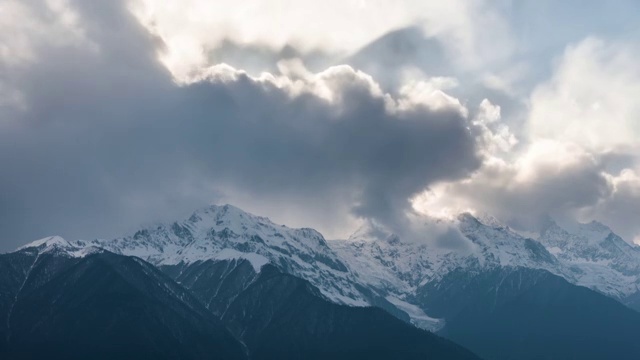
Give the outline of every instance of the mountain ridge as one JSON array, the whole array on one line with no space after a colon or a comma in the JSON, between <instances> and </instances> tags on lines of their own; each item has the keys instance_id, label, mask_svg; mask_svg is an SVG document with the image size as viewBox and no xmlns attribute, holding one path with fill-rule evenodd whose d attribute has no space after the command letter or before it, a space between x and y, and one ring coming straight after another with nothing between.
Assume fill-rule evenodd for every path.
<instances>
[{"instance_id":1,"label":"mountain ridge","mask_svg":"<svg viewBox=\"0 0 640 360\"><path fill-rule=\"evenodd\" d=\"M640 249L625 242L602 223L578 224L572 232L551 221L537 239L522 236L493 218L483 220L466 212L445 224L460 233L469 246L464 251L438 246L435 241L407 242L378 224L366 223L346 240L327 240L318 232L310 228L294 229L273 223L267 218L251 214L231 205L211 205L196 211L184 220L140 230L131 235L110 240L106 239L68 241L56 236L38 240L19 248L40 247L66 250L70 256L80 257L103 249L120 254L139 257L157 266L188 264L207 261L248 260L257 273L265 264L272 264L286 272L311 282L328 299L335 303L356 306L380 305L397 308L408 315L406 305L417 306L408 301L419 286L437 279L458 268L479 271L496 267L517 266L548 271L564 278L571 283L588 287L634 307L640 291ZM436 319L426 323L420 321L432 317L423 309L412 318L427 330L436 330L443 325Z\"/></svg>"},{"instance_id":2,"label":"mountain ridge","mask_svg":"<svg viewBox=\"0 0 640 360\"><path fill-rule=\"evenodd\" d=\"M314 229L292 229L228 205L199 209L185 220L142 229L130 235L111 240L106 239L69 241L56 237L45 238L24 246L19 250L59 255L76 260L104 251L147 261L193 294L212 314L228 321L232 326L279 311L293 319L304 314L291 315L297 301L311 295L310 303L319 304L317 316L331 317L333 305L346 307L348 313L357 318L358 308L378 307L406 323L440 334L491 360L505 360L515 358L562 358L567 355L599 360L600 351L640 356L640 350L627 339L614 347L582 342L582 337L607 339L612 344L616 342L615 325L607 317L597 316L598 311L609 312L623 319L629 331L640 331L640 316L634 311L640 303L638 288L639 270L634 261L638 251L602 224L595 222L570 227L550 221L547 228L537 236L523 236L493 218L478 218L467 212L448 220L422 219L422 235L404 239L374 222L366 223L347 240L327 240ZM556 326L553 318L544 317L546 312L573 307L577 309L567 313L566 320L580 318L594 325L588 332L566 324L559 333L568 340L549 349L541 348L545 335L540 329ZM524 333L532 325L531 338L514 337L528 352L524 355L521 348L502 345L497 339L511 336L517 319L528 319L528 315L539 322L519 323ZM262 342L271 332L250 334L242 327L235 330L239 336L255 336L252 345L268 354L278 350ZM319 320L312 317L297 325L301 331ZM279 273L271 286L263 271ZM277 307L278 301L292 301L291 309ZM310 343L321 344L323 340L308 332ZM292 291L298 295L288 299L280 297ZM489 323L493 336L484 336ZM487 343L473 341L483 335ZM308 351L320 351L318 347L302 348ZM310 292L294 290L308 287ZM299 345L289 342L291 350ZM267 316L266 322L278 320ZM341 343L332 337L331 344ZM532 314L524 314L530 306Z\"/></svg>"},{"instance_id":3,"label":"mountain ridge","mask_svg":"<svg viewBox=\"0 0 640 360\"><path fill-rule=\"evenodd\" d=\"M412 326L378 308L349 306L331 301L316 287L308 281L285 272L274 264L264 264L257 269L247 258L196 260L190 263L180 262L174 265L152 265L139 257L113 253L104 249L96 250L95 243L70 242L58 237L50 237L33 242L13 253L0 255L0 268L14 265L16 257L27 256L32 261L22 261L24 279L12 282L10 277L0 276L0 289L5 287L5 282L16 284L16 316L7 316L7 330L11 329L17 336L8 335L6 344L0 342L0 353L13 357L40 357L49 352L62 358L87 358L93 348L100 352L95 358L113 358L115 352L121 352L127 358L159 358L198 359L209 358L206 354L219 353L226 333L209 329L212 324L224 323L246 349L245 354L252 359L274 359L329 358L349 360L354 359L386 359L396 352L406 359L434 358L441 359L478 360L471 352L450 341ZM184 337L190 338L193 349L170 345ZM38 278L31 269L43 263L45 258L53 265L38 271ZM137 322L141 315L128 310L140 311L148 316ZM208 344L198 342L210 337L215 341ZM26 282L33 285L20 296ZM98 342L106 330L106 343ZM306 231L300 234L309 234L314 241L314 233ZM114 328L111 323L114 316L118 325ZM82 251L83 244L93 251ZM77 315L73 311L74 307L81 310ZM222 271L217 274L210 265ZM133 342L139 342L140 346L135 349ZM132 298L135 306L130 310Z\"/></svg>"}]
</instances>

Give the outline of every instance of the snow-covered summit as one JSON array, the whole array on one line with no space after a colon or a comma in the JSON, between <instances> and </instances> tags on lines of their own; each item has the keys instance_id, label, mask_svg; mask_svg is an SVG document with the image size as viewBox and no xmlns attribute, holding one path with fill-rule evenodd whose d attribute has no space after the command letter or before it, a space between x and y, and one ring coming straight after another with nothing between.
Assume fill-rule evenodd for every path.
<instances>
[{"instance_id":1,"label":"snow-covered summit","mask_svg":"<svg viewBox=\"0 0 640 360\"><path fill-rule=\"evenodd\" d=\"M442 224L433 231L416 235L420 239L412 241L386 241L390 234L378 225L374 228L361 228L347 240L331 241L330 244L361 279L373 287L379 287L396 294L409 294L422 284L440 278L455 269L463 268L475 271L484 268L503 266L519 266L548 269L554 266L555 258L540 244L517 234L506 227L495 224L486 225L469 213L463 213L453 220ZM457 243L454 247L443 241L443 233L452 236ZM375 242L375 234L383 236ZM433 229L428 226L424 229Z\"/></svg>"},{"instance_id":2,"label":"snow-covered summit","mask_svg":"<svg viewBox=\"0 0 640 360\"><path fill-rule=\"evenodd\" d=\"M267 218L251 214L231 205L211 205L196 211L184 220L145 228L130 235L114 239L100 239L88 241L67 241L57 236L41 239L21 247L18 251L34 249L40 253L59 251L68 256L79 257L100 249L141 258L161 267L165 266L197 264L208 261L247 260L258 273L264 265L271 264L285 272L310 281L329 299L338 303L359 306L375 304L382 298L409 314L415 323L433 329L442 324L436 319L431 319L425 309L418 311L412 299L421 287L440 280L452 272L478 273L498 268L524 268L545 270L563 277L572 283L585 286L622 300L637 293L640 288L640 248L627 243L603 224L595 222L583 224L559 224L551 221L539 235L523 236L494 218L465 213L446 221L419 219L411 240L402 238L378 223L368 220L347 240L326 241L320 233L308 228L296 229L276 224Z\"/></svg>"},{"instance_id":3,"label":"snow-covered summit","mask_svg":"<svg viewBox=\"0 0 640 360\"><path fill-rule=\"evenodd\" d=\"M80 246L77 244L72 243L59 236L50 236L31 242L16 249L16 251L33 250L37 251L38 254L53 253L61 254L65 256L79 258L86 256L93 253L101 251L101 248L93 246Z\"/></svg>"},{"instance_id":4,"label":"snow-covered summit","mask_svg":"<svg viewBox=\"0 0 640 360\"><path fill-rule=\"evenodd\" d=\"M397 236L383 226L379 224L373 220L366 220L349 238L348 240L353 241L375 241L391 239L395 238Z\"/></svg>"},{"instance_id":5,"label":"snow-covered summit","mask_svg":"<svg viewBox=\"0 0 640 360\"><path fill-rule=\"evenodd\" d=\"M230 205L217 206L211 205L196 211L185 220L139 230L132 235L110 240L99 239L87 242L83 241L76 242L78 246L97 245L115 253L140 257L158 266L195 263L205 261L219 261L233 259L243 259L249 261L257 272L264 265L269 263L288 273L308 280L315 285L329 298L337 302L353 305L366 305L364 298L353 282L347 268L330 247L319 232L307 228L295 229L273 223L268 218L254 215Z\"/></svg>"},{"instance_id":6,"label":"snow-covered summit","mask_svg":"<svg viewBox=\"0 0 640 360\"><path fill-rule=\"evenodd\" d=\"M58 235L47 237L33 241L29 243L18 248L17 251L23 250L29 248L41 248L54 247L56 246L65 248L66 247L71 247L72 245L63 238Z\"/></svg>"},{"instance_id":7,"label":"snow-covered summit","mask_svg":"<svg viewBox=\"0 0 640 360\"><path fill-rule=\"evenodd\" d=\"M588 223L576 223L560 224L553 222L542 232L537 240L547 248L564 266L565 278L580 285L586 286L617 298L623 298L639 291L640 287L640 250L635 246L628 243L606 226L596 221Z\"/></svg>"},{"instance_id":8,"label":"snow-covered summit","mask_svg":"<svg viewBox=\"0 0 640 360\"><path fill-rule=\"evenodd\" d=\"M477 272L499 267L520 267L545 270L560 276L575 284L584 286L621 300L640 291L640 248L626 242L606 226L598 222L559 224L550 220L546 229L536 236L524 236L512 230L495 218L483 216L477 217L469 213L463 213L447 224L473 245L465 251L452 247L441 246L436 234L424 233L424 241L401 241L391 244L385 240L388 235L379 226L374 229L361 228L347 240L331 242L332 246L363 282L373 287L384 289L390 293L410 296L417 287L441 278L451 271ZM376 242L374 234L383 234Z\"/></svg>"}]
</instances>

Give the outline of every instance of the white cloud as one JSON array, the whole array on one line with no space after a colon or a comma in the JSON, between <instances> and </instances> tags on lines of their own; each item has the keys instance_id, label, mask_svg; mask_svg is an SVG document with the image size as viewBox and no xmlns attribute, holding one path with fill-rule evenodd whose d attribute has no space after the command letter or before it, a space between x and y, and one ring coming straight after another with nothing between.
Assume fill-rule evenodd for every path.
<instances>
[{"instance_id":1,"label":"white cloud","mask_svg":"<svg viewBox=\"0 0 640 360\"><path fill-rule=\"evenodd\" d=\"M616 43L610 43L594 38L589 38L573 46L570 46L560 60L550 81L546 82L535 89L531 99L531 112L529 122L530 137L535 138L547 138L576 143L590 150L597 151L615 150L626 147L637 147L640 143L640 71L638 65L639 51L628 45Z\"/></svg>"},{"instance_id":2,"label":"white cloud","mask_svg":"<svg viewBox=\"0 0 640 360\"><path fill-rule=\"evenodd\" d=\"M468 110L461 104L460 100L447 94L445 90L451 89L458 86L457 80L452 78L439 77L435 77L426 80L412 81L402 86L398 91L400 96L399 103L399 109L409 110L418 106L424 106L435 111L445 109L455 109L464 117L468 117Z\"/></svg>"},{"instance_id":3,"label":"white cloud","mask_svg":"<svg viewBox=\"0 0 640 360\"><path fill-rule=\"evenodd\" d=\"M0 125L6 125L12 123L11 119L15 113L25 111L27 106L25 99L19 88L21 84L16 84L16 72L24 70L40 60L42 49L49 47L59 47L63 46L84 47L92 51L97 51L97 46L86 37L78 15L68 1L62 0L28 1L5 0L0 3Z\"/></svg>"},{"instance_id":4,"label":"white cloud","mask_svg":"<svg viewBox=\"0 0 640 360\"><path fill-rule=\"evenodd\" d=\"M479 134L480 140L482 144L482 150L489 156L500 153L508 153L518 142L515 136L510 130L508 126L501 121L501 110L500 106L492 104L488 99L484 99L479 106L473 122Z\"/></svg>"},{"instance_id":5,"label":"white cloud","mask_svg":"<svg viewBox=\"0 0 640 360\"><path fill-rule=\"evenodd\" d=\"M640 69L636 64L638 50L631 45L588 38L576 45L568 46L549 80L536 87L531 96L530 109L524 142L517 147L514 137L506 130L500 130L501 123L499 107L486 100L481 103L474 120L483 139L485 159L481 168L465 179L437 184L413 199L413 206L419 211L435 216L449 217L463 211L492 214L513 225L534 230L545 216L569 217L582 221L599 220L609 224L630 242L640 234L640 224L636 221L640 213L640 153L640 102Z\"/></svg>"},{"instance_id":6,"label":"white cloud","mask_svg":"<svg viewBox=\"0 0 640 360\"><path fill-rule=\"evenodd\" d=\"M414 208L437 217L450 217L462 211L487 212L526 227L548 213L603 220L631 239L640 232L637 221L640 199L640 120L640 68L635 64L640 52L633 45L590 38L568 47L558 60L552 75L530 94L525 133L512 133L523 125L504 117L521 110L522 75L539 74L533 63L511 61L515 48L508 25L493 1L348 0L308 1L281 0L244 2L191 0L132 0L128 2L144 29L115 2L96 12L94 4L57 0L6 0L0 4L0 106L4 119L32 116L44 123L53 119L76 135L93 126L147 126L155 120L175 130L169 134L152 125L158 139L182 140L184 150L201 147L186 160L171 152L185 168L198 161L187 180L177 170L165 188L179 188L174 198L146 203L156 189L126 187L114 179L112 191L131 195L128 207L138 214L165 203L194 202L201 192L223 191L229 200L251 208L259 201L267 214L287 202L288 216L310 221L323 214L322 229L343 228L345 212L365 217L388 217L379 209L402 209L407 197L414 195ZM444 45L454 77L426 77L420 67L400 61L399 80L391 89L378 85L386 65L374 77L346 65L311 71L290 55L269 73L254 75L208 57L228 37L241 46L263 46L274 50L291 43L304 53L319 50L334 60L353 52L389 31L417 24L424 33ZM167 47L161 57L179 86L152 56L158 46L145 30L159 36ZM55 168L55 161L38 162L50 154L23 143L30 162ZM102 167L113 161L110 151L94 154ZM132 168L145 167L137 159L118 159ZM87 152L70 142L64 145L76 150L68 161ZM36 131L26 134L55 143L57 139ZM60 193L42 188L37 200ZM318 203L317 210L302 214L309 202ZM52 97L62 88L75 96ZM124 143L142 154L149 149ZM122 137L112 139L123 152ZM616 157L625 159L615 166L608 164ZM211 184L207 177L228 177ZM18 173L25 162L14 162ZM225 153L229 160L212 156ZM35 192L25 188L23 197ZM230 129L234 139L224 137Z\"/></svg>"},{"instance_id":7,"label":"white cloud","mask_svg":"<svg viewBox=\"0 0 640 360\"><path fill-rule=\"evenodd\" d=\"M27 108L13 117L15 125L0 133L0 161L4 170L0 187L8 196L0 198L0 209L12 209L0 215L0 227L5 238L23 240L53 231L76 237L108 236L154 218L172 218L215 199L224 199L291 225L318 227L329 235L341 231L356 217L375 219L390 224L400 220L410 197L434 181L461 177L480 165L465 106L441 91L417 86L396 94L386 93L371 76L346 65L330 67L322 71L310 71L299 61L291 60L279 63L279 71L253 76L230 65L220 64L199 68L178 84L154 57L157 43L117 2L104 2L99 12L96 4L75 3L88 37L99 45L99 52L75 43L43 41L47 35L29 34L31 43L35 45L33 61L12 72L14 89L20 90ZM451 81L439 79L433 82L441 87Z\"/></svg>"},{"instance_id":8,"label":"white cloud","mask_svg":"<svg viewBox=\"0 0 640 360\"><path fill-rule=\"evenodd\" d=\"M455 0L445 2L434 0L328 0L324 1L302 0L280 0L239 2L228 0L209 1L203 0L138 0L131 2L131 9L145 26L165 41L168 50L163 54L163 61L178 78L188 75L196 68L209 65L208 51L214 49L227 39L243 44L262 44L277 49L287 45L292 45L303 51L319 50L342 55L348 54L390 31L407 26L418 25L424 29L426 35L439 39L452 55L452 61L463 67L475 67L509 56L514 48L508 31L506 21L484 0L469 1Z\"/></svg>"},{"instance_id":9,"label":"white cloud","mask_svg":"<svg viewBox=\"0 0 640 360\"><path fill-rule=\"evenodd\" d=\"M598 205L600 201L611 194L611 183L602 171L602 166L598 159L575 145L546 140L536 142L528 146L524 152L513 161L508 161L498 157L487 157L482 167L468 178L457 181L438 183L412 201L417 210L434 216L441 212L447 217L466 211L481 214L489 214L509 223L513 226L529 230L535 230L545 216L577 216L580 210Z\"/></svg>"},{"instance_id":10,"label":"white cloud","mask_svg":"<svg viewBox=\"0 0 640 360\"><path fill-rule=\"evenodd\" d=\"M37 52L43 45L60 46L68 45L79 46L85 46L89 44L82 29L78 15L68 1L62 0L46 0L42 7L31 6L29 1L6 0L0 3L0 65L9 66L19 66L28 64L34 60Z\"/></svg>"}]
</instances>

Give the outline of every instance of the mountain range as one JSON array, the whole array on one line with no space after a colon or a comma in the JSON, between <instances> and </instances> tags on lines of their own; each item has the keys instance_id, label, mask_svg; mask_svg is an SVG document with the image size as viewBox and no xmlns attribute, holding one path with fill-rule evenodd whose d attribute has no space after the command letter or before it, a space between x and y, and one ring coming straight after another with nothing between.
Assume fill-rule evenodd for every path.
<instances>
[{"instance_id":1,"label":"mountain range","mask_svg":"<svg viewBox=\"0 0 640 360\"><path fill-rule=\"evenodd\" d=\"M68 241L56 236L40 239L0 257L0 353L13 358L53 358L292 359L640 359L640 344L633 338L640 329L640 248L624 241L602 223L561 224L551 221L537 236L524 236L490 217L476 217L467 213L439 223L455 236L455 245L425 233L423 239L406 239L369 220L347 240L327 240L314 229L292 229L228 205L202 208L184 220L142 229L121 238Z\"/></svg>"}]
</instances>

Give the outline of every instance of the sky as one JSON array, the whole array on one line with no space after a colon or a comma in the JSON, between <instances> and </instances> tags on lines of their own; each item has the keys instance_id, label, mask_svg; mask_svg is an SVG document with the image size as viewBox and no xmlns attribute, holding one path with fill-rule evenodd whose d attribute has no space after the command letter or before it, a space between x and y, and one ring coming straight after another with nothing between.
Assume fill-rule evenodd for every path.
<instances>
[{"instance_id":1,"label":"sky","mask_svg":"<svg viewBox=\"0 0 640 360\"><path fill-rule=\"evenodd\" d=\"M206 205L228 203L293 227L315 227L328 238L345 238L364 222L371 221L402 234L416 218L451 218L462 212L494 216L516 230L538 232L550 218L566 221L602 221L630 242L640 242L640 66L640 5L637 1L463 0L440 1L424 0L269 0L247 2L191 0L0 0L0 252L11 250L28 241L55 234L71 239L111 238L148 224L177 220Z\"/></svg>"}]
</instances>

